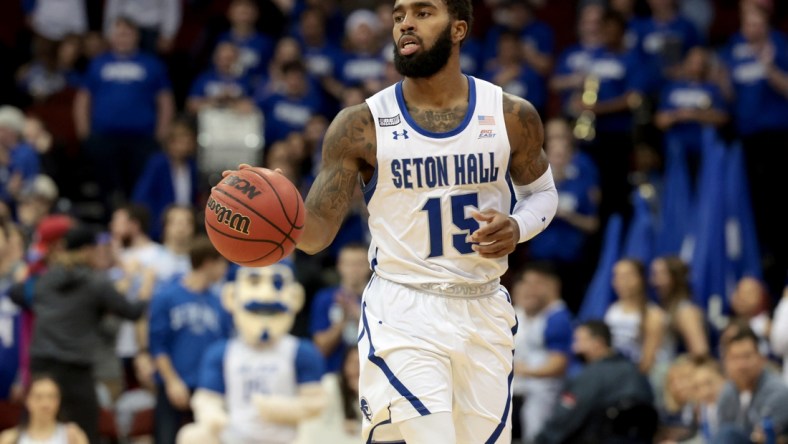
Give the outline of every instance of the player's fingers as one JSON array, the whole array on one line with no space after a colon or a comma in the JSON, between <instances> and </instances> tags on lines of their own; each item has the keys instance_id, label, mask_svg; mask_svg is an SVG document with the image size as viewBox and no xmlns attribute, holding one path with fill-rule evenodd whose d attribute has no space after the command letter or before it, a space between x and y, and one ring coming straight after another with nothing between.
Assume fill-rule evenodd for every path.
<instances>
[{"instance_id":1,"label":"player's fingers","mask_svg":"<svg viewBox=\"0 0 788 444\"><path fill-rule=\"evenodd\" d=\"M238 169L241 170L245 169L252 168L252 165L244 163L241 164L240 163Z\"/></svg>"},{"instance_id":2,"label":"player's fingers","mask_svg":"<svg viewBox=\"0 0 788 444\"><path fill-rule=\"evenodd\" d=\"M513 251L512 245L508 243L504 242L495 242L488 244L479 244L473 245L473 249L482 257L487 258L498 258L507 255Z\"/></svg>"}]
</instances>

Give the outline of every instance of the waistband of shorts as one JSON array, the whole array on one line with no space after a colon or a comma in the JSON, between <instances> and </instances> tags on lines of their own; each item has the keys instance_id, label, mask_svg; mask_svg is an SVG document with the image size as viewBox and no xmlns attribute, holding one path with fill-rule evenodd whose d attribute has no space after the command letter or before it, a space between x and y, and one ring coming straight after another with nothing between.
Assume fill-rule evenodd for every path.
<instances>
[{"instance_id":1,"label":"waistband of shorts","mask_svg":"<svg viewBox=\"0 0 788 444\"><path fill-rule=\"evenodd\" d=\"M496 295L501 288L500 279L495 280L479 284L446 282L440 283L398 283L401 285L423 292L438 296L462 299L484 298Z\"/></svg>"}]
</instances>

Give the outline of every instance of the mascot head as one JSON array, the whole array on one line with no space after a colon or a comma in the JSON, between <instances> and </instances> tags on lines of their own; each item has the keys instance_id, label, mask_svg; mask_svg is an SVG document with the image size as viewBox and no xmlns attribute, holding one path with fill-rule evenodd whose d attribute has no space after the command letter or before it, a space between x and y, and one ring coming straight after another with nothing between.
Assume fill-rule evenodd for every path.
<instances>
[{"instance_id":1,"label":"mascot head","mask_svg":"<svg viewBox=\"0 0 788 444\"><path fill-rule=\"evenodd\" d=\"M240 268L237 272L235 281L224 286L222 296L224 306L233 316L235 326L241 339L250 346L255 346L274 342L290 331L296 315L304 303L304 289L295 279L292 270L285 265L275 264L264 268Z\"/></svg>"}]
</instances>

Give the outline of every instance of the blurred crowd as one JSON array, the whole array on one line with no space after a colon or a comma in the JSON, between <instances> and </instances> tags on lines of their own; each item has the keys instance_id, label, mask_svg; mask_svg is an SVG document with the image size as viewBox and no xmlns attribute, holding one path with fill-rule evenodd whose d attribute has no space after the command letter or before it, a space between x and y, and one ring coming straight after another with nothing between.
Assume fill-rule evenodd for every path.
<instances>
[{"instance_id":1,"label":"blurred crowd","mask_svg":"<svg viewBox=\"0 0 788 444\"><path fill-rule=\"evenodd\" d=\"M788 3L770 0L474 0L475 28L461 49L463 70L533 102L545 123L545 147L559 193L559 212L549 228L513 253L505 278L519 316L514 385L514 435L524 443L559 442L611 431L593 424L621 425L604 414L611 407L635 414L634 433L652 433L661 442L775 442L788 433L788 367L779 373L788 348L788 235L782 222L783 168L788 158ZM24 0L6 2L0 21L0 251L0 400L4 409L25 404L20 433L39 438L59 433L75 442L114 442L147 437L170 444L180 426L192 420L188 400L199 384L198 369L210 342L233 335L228 316L214 294L234 278L237 267L226 263L205 240L201 210L222 169L246 162L282 170L305 195L321 162L321 140L333 115L401 79L393 63L391 0ZM306 290L306 304L297 317L292 333L312 340L324 361L331 408L301 428L300 442L356 442L361 418L357 397L357 336L360 296L369 277L364 201L360 191L334 245L316 257L296 253L285 260ZM17 416L1 412L0 429L17 425Z\"/></svg>"}]
</instances>

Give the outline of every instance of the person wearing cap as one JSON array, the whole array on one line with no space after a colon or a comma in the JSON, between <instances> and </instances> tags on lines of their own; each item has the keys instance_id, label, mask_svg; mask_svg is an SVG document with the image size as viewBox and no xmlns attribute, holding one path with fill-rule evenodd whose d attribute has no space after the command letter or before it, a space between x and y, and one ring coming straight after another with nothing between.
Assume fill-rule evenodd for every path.
<instances>
[{"instance_id":1,"label":"person wearing cap","mask_svg":"<svg viewBox=\"0 0 788 444\"><path fill-rule=\"evenodd\" d=\"M32 310L36 318L30 350L30 368L32 373L46 372L51 375L63 389L61 408L65 418L78 424L86 433L91 443L99 443L98 423L99 409L92 368L94 352L99 336L99 325L104 313L110 312L127 319L138 319L143 315L147 306L147 299L132 303L116 290L113 284L105 275L95 272L92 262L96 256L97 232L89 227L78 225L69 229L59 243L62 249L55 251L50 260L50 267L38 277L32 277L13 286L9 292L12 301L25 308Z\"/></svg>"},{"instance_id":2,"label":"person wearing cap","mask_svg":"<svg viewBox=\"0 0 788 444\"><path fill-rule=\"evenodd\" d=\"M27 184L40 172L40 161L37 153L34 148L23 142L22 138L25 122L25 117L21 110L12 106L0 106L0 201L10 204Z\"/></svg>"}]
</instances>

